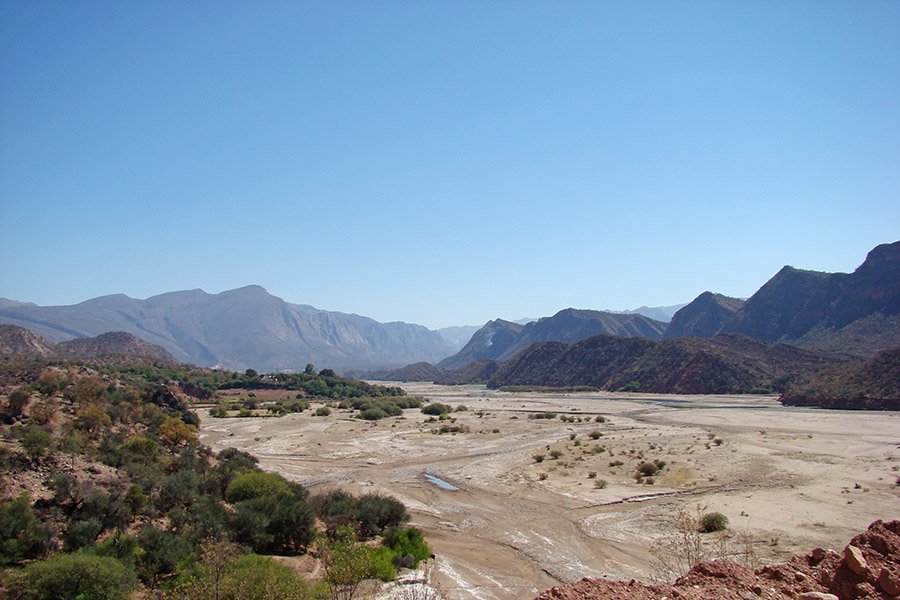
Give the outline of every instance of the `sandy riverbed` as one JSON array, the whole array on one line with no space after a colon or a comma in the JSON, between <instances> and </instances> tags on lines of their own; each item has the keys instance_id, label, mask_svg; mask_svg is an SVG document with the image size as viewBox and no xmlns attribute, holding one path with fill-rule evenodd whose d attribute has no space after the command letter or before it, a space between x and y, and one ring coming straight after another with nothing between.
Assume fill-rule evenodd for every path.
<instances>
[{"instance_id":1,"label":"sandy riverbed","mask_svg":"<svg viewBox=\"0 0 900 600\"><path fill-rule=\"evenodd\" d=\"M600 393L554 394L497 392L474 386L448 387L414 382L402 385L409 393L469 409L452 415L468 433L434 434L443 423L426 423L427 416L409 409L404 416L370 423L350 418L349 412L335 410L327 417L313 417L310 411L278 418L203 419L201 440L217 450L230 446L254 453L263 468L278 472L315 490L338 486L354 492L383 492L402 500L436 552L436 580L448 598L527 598L550 586L588 576L647 579L651 573L650 544L671 528L671 516L679 507L705 506L728 516L733 529L748 532L760 558L776 558L817 546L839 547L874 519L900 518L900 413L872 413L785 408L768 396L664 396ZM667 464L651 485L635 482L634 473L639 462L656 460ZM528 418L541 410L574 417L576 422ZM445 490L426 479L428 473L461 488L456 491ZM596 415L607 417L608 423L596 423Z\"/></svg>"}]
</instances>

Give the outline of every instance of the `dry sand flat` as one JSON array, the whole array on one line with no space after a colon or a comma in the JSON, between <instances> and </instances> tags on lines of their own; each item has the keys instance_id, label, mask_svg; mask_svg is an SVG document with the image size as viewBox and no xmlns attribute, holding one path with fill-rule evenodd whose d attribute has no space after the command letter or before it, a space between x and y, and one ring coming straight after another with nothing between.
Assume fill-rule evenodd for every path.
<instances>
[{"instance_id":1,"label":"dry sand flat","mask_svg":"<svg viewBox=\"0 0 900 600\"><path fill-rule=\"evenodd\" d=\"M403 384L406 391L455 406L464 403L469 410L452 414L458 425L469 427L468 433L436 434L441 423L425 423L427 416L410 409L401 417L368 424L335 409L329 417L313 417L310 412L279 418L203 419L201 440L216 449L232 446L255 454L263 468L275 470L316 490L339 486L354 492L379 491L402 499L437 554L437 581L449 598L525 598L555 584L592 576L647 578L650 572L649 544L670 528L673 511L702 504L728 515L733 528L749 531L762 558L785 556L817 545L838 547L876 518L889 519L899 517L900 413L871 413L785 408L770 397L724 396L663 396L599 393L582 394L500 393L477 387L448 387L429 384ZM640 461L665 460L666 466L651 485L636 482L633 475ZM581 423L527 418L539 411L552 411L582 419ZM426 480L427 473L461 488L450 492ZM607 416L609 423L595 423L595 415ZM602 490L595 486L600 478L608 483Z\"/></svg>"}]
</instances>

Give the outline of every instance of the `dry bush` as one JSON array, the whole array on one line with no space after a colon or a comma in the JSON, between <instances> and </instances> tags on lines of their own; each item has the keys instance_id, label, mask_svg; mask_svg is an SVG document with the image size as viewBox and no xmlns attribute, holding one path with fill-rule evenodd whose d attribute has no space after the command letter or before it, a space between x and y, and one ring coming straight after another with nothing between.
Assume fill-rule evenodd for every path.
<instances>
[{"instance_id":1,"label":"dry bush","mask_svg":"<svg viewBox=\"0 0 900 600\"><path fill-rule=\"evenodd\" d=\"M651 545L650 554L653 556L651 578L655 583L668 583L686 572L697 563L705 561L727 559L749 568L755 567L758 561L752 537L746 532L719 531L714 534L702 534L702 526L706 507L697 505L693 512L682 506L674 514L671 529Z\"/></svg>"}]
</instances>

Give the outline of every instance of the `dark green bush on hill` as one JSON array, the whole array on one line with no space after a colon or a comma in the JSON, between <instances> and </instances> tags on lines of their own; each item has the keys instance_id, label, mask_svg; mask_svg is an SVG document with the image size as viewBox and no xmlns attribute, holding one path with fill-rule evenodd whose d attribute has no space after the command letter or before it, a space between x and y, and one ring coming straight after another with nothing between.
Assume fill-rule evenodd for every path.
<instances>
[{"instance_id":1,"label":"dark green bush on hill","mask_svg":"<svg viewBox=\"0 0 900 600\"><path fill-rule=\"evenodd\" d=\"M29 496L23 495L15 499L0 503L0 566L18 563L22 561L42 557L50 548L52 536L50 531L41 521L32 509Z\"/></svg>"},{"instance_id":2,"label":"dark green bush on hill","mask_svg":"<svg viewBox=\"0 0 900 600\"><path fill-rule=\"evenodd\" d=\"M45 560L30 564L18 571L8 572L5 577L4 585L10 600L58 600L62 599L85 600L126 600L137 583L134 572L125 565L114 558L84 554L57 554Z\"/></svg>"}]
</instances>

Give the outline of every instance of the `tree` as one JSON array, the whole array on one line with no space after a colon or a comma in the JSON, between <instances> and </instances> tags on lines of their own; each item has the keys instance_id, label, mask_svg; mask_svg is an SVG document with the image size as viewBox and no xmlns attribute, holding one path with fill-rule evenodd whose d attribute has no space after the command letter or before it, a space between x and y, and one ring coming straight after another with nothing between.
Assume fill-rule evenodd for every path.
<instances>
[{"instance_id":1,"label":"tree","mask_svg":"<svg viewBox=\"0 0 900 600\"><path fill-rule=\"evenodd\" d=\"M197 442L197 429L194 425L189 425L177 417L168 417L161 423L157 429L157 434L166 442L171 445L175 446L184 444L189 445L195 445Z\"/></svg>"},{"instance_id":2,"label":"tree","mask_svg":"<svg viewBox=\"0 0 900 600\"><path fill-rule=\"evenodd\" d=\"M315 373L315 368L313 364L312 363L308 363L305 368L305 374L310 375L314 375Z\"/></svg>"},{"instance_id":3,"label":"tree","mask_svg":"<svg viewBox=\"0 0 900 600\"><path fill-rule=\"evenodd\" d=\"M4 422L8 423L12 422L21 415L31 396L25 391L21 389L17 389L9 394L7 409L4 411L3 418Z\"/></svg>"}]
</instances>

